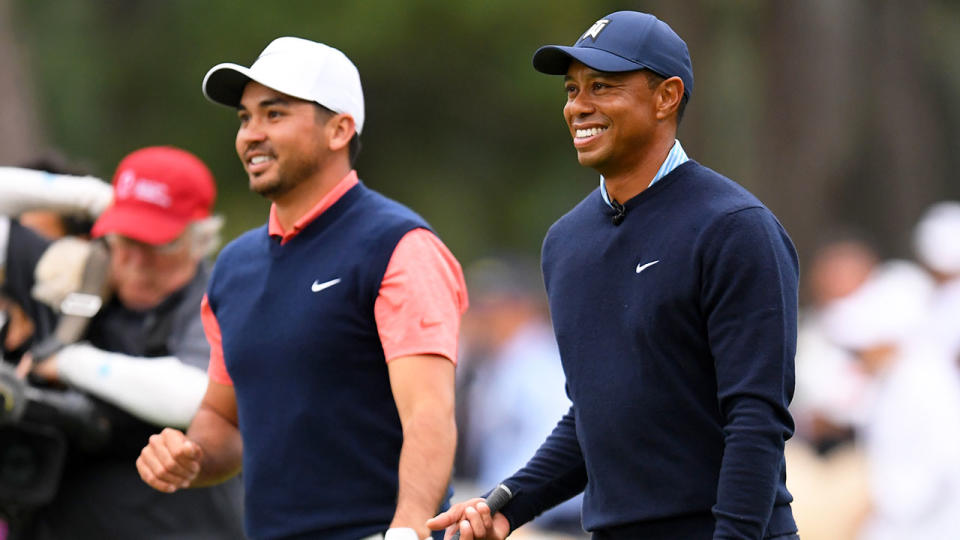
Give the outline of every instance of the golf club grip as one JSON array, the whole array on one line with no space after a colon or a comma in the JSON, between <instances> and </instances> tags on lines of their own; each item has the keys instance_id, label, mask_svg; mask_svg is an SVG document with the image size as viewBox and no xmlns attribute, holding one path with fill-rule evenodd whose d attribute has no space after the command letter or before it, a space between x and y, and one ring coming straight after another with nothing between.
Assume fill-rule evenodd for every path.
<instances>
[{"instance_id":1,"label":"golf club grip","mask_svg":"<svg viewBox=\"0 0 960 540\"><path fill-rule=\"evenodd\" d=\"M503 484L499 484L490 494L485 500L485 502L491 510L491 517L498 512L513 496L512 492ZM458 529L453 535L450 540L460 540L460 533Z\"/></svg>"}]
</instances>

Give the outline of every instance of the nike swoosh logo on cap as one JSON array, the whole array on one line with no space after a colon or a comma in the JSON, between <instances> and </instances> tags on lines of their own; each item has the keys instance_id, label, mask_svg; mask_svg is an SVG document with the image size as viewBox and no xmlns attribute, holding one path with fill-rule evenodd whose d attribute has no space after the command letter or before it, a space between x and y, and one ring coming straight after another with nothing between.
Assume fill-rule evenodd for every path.
<instances>
[{"instance_id":1,"label":"nike swoosh logo on cap","mask_svg":"<svg viewBox=\"0 0 960 540\"><path fill-rule=\"evenodd\" d=\"M324 290L337 284L341 281L340 277L332 280L321 283L315 280L311 286L311 291L315 293Z\"/></svg>"},{"instance_id":2,"label":"nike swoosh logo on cap","mask_svg":"<svg viewBox=\"0 0 960 540\"><path fill-rule=\"evenodd\" d=\"M644 270L660 262L661 261L657 260L644 264L638 264L636 268L636 273L638 274L642 272Z\"/></svg>"}]
</instances>

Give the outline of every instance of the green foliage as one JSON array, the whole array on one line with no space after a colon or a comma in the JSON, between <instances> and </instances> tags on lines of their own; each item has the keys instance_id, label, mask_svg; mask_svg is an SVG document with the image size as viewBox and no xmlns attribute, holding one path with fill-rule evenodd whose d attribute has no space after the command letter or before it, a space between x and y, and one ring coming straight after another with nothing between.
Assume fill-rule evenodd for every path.
<instances>
[{"instance_id":1,"label":"green foliage","mask_svg":"<svg viewBox=\"0 0 960 540\"><path fill-rule=\"evenodd\" d=\"M107 178L122 155L144 145L171 144L194 151L212 167L221 190L217 209L228 217L227 237L265 222L267 203L247 191L245 175L234 151L235 113L204 100L199 85L207 69L226 60L248 65L272 38L290 34L325 42L344 50L359 67L366 95L367 117L358 169L366 183L423 213L464 263L500 250L516 250L535 256L546 227L596 186L596 174L578 166L560 113L564 99L561 80L534 72L530 55L542 44L571 42L599 16L620 9L650 10L668 22L688 41L698 82L679 135L690 155L753 189L780 217L802 250L835 221L853 221L893 240L910 227L920 208L936 198L960 196L949 172L960 166L956 143L960 118L950 105L960 83L955 57L960 48L955 4L945 0L931 1L914 10L892 2L879 7L868 0L828 3L701 0L688 2L501 0L474 1L410 0L307 1L217 0L12 0L18 37L26 50L48 143ZM913 36L911 51L878 46L895 36ZM903 60L900 79L890 80L888 66L908 53L920 60ZM865 185L889 187L865 199ZM909 181L913 195L891 187ZM910 96L892 105L887 95ZM907 180L904 170L923 173ZM924 137L925 145L903 144ZM918 116L927 122L903 123Z\"/></svg>"},{"instance_id":2,"label":"green foliage","mask_svg":"<svg viewBox=\"0 0 960 540\"><path fill-rule=\"evenodd\" d=\"M367 184L412 206L430 220L458 256L466 261L504 248L538 254L540 241L548 225L594 186L595 175L578 167L560 114L563 98L560 80L538 74L529 66L532 53L540 44L572 42L581 28L606 11L602 4L570 3L564 10L549 2L402 2L386 0L347 2L289 1L156 1L144 0L33 2L22 0L14 5L21 23L19 37L27 44L49 142L71 157L95 164L95 173L108 178L120 157L140 146L169 143L195 152L213 168L220 191L218 210L228 217L228 237L264 222L267 204L246 190L246 178L234 152L235 113L205 101L200 90L201 77L214 64L227 61L248 65L272 38L292 34L325 42L344 50L359 67L365 90L368 116L358 168Z\"/></svg>"}]
</instances>

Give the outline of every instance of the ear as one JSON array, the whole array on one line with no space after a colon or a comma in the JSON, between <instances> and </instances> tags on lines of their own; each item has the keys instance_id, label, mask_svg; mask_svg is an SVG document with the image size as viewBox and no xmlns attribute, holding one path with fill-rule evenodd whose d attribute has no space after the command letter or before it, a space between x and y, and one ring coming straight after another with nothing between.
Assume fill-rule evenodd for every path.
<instances>
[{"instance_id":1,"label":"ear","mask_svg":"<svg viewBox=\"0 0 960 540\"><path fill-rule=\"evenodd\" d=\"M657 120L663 120L676 115L684 93L684 88L682 80L678 77L674 76L662 81L656 90L656 94Z\"/></svg>"},{"instance_id":2,"label":"ear","mask_svg":"<svg viewBox=\"0 0 960 540\"><path fill-rule=\"evenodd\" d=\"M335 152L347 148L350 141L356 132L355 122L352 116L343 113L334 115L328 122L327 127L329 134L328 144L330 150Z\"/></svg>"}]
</instances>

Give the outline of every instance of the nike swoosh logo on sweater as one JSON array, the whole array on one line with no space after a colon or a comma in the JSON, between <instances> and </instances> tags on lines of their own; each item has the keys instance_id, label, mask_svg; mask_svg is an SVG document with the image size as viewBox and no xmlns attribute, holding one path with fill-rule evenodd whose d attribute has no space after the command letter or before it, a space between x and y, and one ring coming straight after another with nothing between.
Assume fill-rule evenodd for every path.
<instances>
[{"instance_id":1,"label":"nike swoosh logo on sweater","mask_svg":"<svg viewBox=\"0 0 960 540\"><path fill-rule=\"evenodd\" d=\"M337 284L341 281L340 277L332 280L321 283L315 280L311 286L311 291L315 293L324 290Z\"/></svg>"},{"instance_id":2,"label":"nike swoosh logo on sweater","mask_svg":"<svg viewBox=\"0 0 960 540\"><path fill-rule=\"evenodd\" d=\"M638 264L636 268L636 273L638 274L661 261L657 260L644 264Z\"/></svg>"}]
</instances>

